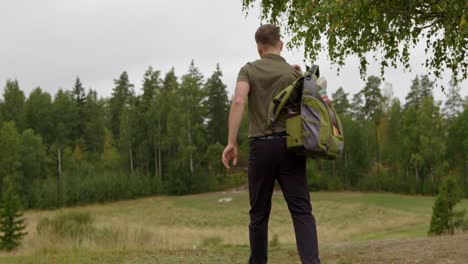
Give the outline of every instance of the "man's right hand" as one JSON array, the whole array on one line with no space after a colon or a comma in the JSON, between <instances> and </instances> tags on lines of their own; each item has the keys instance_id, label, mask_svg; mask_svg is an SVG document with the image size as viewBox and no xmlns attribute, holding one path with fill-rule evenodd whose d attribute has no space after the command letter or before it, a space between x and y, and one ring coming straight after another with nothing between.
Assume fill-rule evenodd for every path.
<instances>
[{"instance_id":1,"label":"man's right hand","mask_svg":"<svg viewBox=\"0 0 468 264\"><path fill-rule=\"evenodd\" d=\"M294 67L293 68L301 72L302 72L301 68L298 64L294 64L290 66Z\"/></svg>"},{"instance_id":2,"label":"man's right hand","mask_svg":"<svg viewBox=\"0 0 468 264\"><path fill-rule=\"evenodd\" d=\"M233 144L228 144L224 150L222 156L222 162L227 169L229 169L230 168L229 163L232 158L233 160L232 165L236 167L238 155L238 150L237 145Z\"/></svg>"}]
</instances>

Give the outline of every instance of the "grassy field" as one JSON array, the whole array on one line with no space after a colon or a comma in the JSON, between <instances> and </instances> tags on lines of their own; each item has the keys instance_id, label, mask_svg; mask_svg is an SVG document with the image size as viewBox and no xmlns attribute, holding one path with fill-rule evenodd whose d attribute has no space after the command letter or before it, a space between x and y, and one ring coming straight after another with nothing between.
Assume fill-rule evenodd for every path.
<instances>
[{"instance_id":1,"label":"grassy field","mask_svg":"<svg viewBox=\"0 0 468 264\"><path fill-rule=\"evenodd\" d=\"M93 205L49 211L27 211L28 234L22 248L15 252L0 254L0 263L246 263L249 254L248 241L248 193L244 191L230 191L177 197L162 196L105 204ZM426 238L434 198L428 197L375 193L329 192L311 193L314 214L317 219L321 255L324 263L468 263L468 234L437 238ZM299 263L291 219L281 192L274 192L270 222L270 263ZM100 233L73 239L39 234L35 228L41 219L74 212L88 212L94 219L93 227ZM231 202L219 203L219 198L232 198ZM459 207L468 209L468 201L464 200Z\"/></svg>"}]
</instances>

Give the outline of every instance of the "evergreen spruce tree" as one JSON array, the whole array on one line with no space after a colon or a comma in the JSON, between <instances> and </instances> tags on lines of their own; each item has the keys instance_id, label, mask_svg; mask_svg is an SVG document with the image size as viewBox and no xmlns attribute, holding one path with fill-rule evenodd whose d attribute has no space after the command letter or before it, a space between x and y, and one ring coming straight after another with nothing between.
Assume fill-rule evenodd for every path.
<instances>
[{"instance_id":1,"label":"evergreen spruce tree","mask_svg":"<svg viewBox=\"0 0 468 264\"><path fill-rule=\"evenodd\" d=\"M439 193L435 201L433 208L433 212L431 221L430 225L430 229L428 233L431 235L452 234L454 233L455 225L457 219L454 218L455 213L454 208L457 203L461 201L462 195L457 185L457 182L452 178L446 178L440 188Z\"/></svg>"},{"instance_id":2,"label":"evergreen spruce tree","mask_svg":"<svg viewBox=\"0 0 468 264\"><path fill-rule=\"evenodd\" d=\"M123 71L119 78L114 80L115 87L114 87L110 101L110 116L111 130L113 133L115 139L118 140L120 135L121 116L125 108L129 107L130 100L133 95L133 89L134 85L130 83L128 75L126 71Z\"/></svg>"},{"instance_id":3,"label":"evergreen spruce tree","mask_svg":"<svg viewBox=\"0 0 468 264\"><path fill-rule=\"evenodd\" d=\"M4 250L10 251L15 249L21 245L21 241L23 237L28 233L24 231L26 227L21 206L20 198L18 194L15 189L14 178L10 176L6 176L3 183L2 198L2 202L0 214L0 248Z\"/></svg>"},{"instance_id":4,"label":"evergreen spruce tree","mask_svg":"<svg viewBox=\"0 0 468 264\"><path fill-rule=\"evenodd\" d=\"M78 119L74 121L77 123L77 129L78 130L74 131L76 140L77 139L79 139L83 136L84 132L84 125L85 121L83 117L84 108L86 97L85 90L79 78L78 76L75 81L75 84L71 92L72 98L74 102L78 115Z\"/></svg>"},{"instance_id":5,"label":"evergreen spruce tree","mask_svg":"<svg viewBox=\"0 0 468 264\"><path fill-rule=\"evenodd\" d=\"M144 75L142 91L144 93L141 95L142 107L141 105L142 110L146 113L149 109L154 101L155 98L157 94L161 89L161 85L162 81L160 77L160 72L161 71L155 70L150 66L147 70Z\"/></svg>"},{"instance_id":6,"label":"evergreen spruce tree","mask_svg":"<svg viewBox=\"0 0 468 264\"><path fill-rule=\"evenodd\" d=\"M75 83L75 84L72 90L72 95L73 99L79 108L82 108L84 104L86 98L85 90L79 78L80 77L77 77Z\"/></svg>"},{"instance_id":7,"label":"evergreen spruce tree","mask_svg":"<svg viewBox=\"0 0 468 264\"><path fill-rule=\"evenodd\" d=\"M362 92L357 92L359 93L354 94L352 98L350 107L352 118L353 116L353 121L362 121L364 118L364 114L363 109L364 101Z\"/></svg>"},{"instance_id":8,"label":"evergreen spruce tree","mask_svg":"<svg viewBox=\"0 0 468 264\"><path fill-rule=\"evenodd\" d=\"M177 94L180 86L174 68L171 68L171 70L165 74L161 88L161 92L156 95L156 104L152 104L152 111L158 119L157 121L158 149L158 176L163 180L165 175L174 175L170 172L177 166L174 166L177 156L179 145L179 126L182 122L180 119L182 118L178 110L178 98Z\"/></svg>"},{"instance_id":9,"label":"evergreen spruce tree","mask_svg":"<svg viewBox=\"0 0 468 264\"><path fill-rule=\"evenodd\" d=\"M136 123L137 129L135 133L138 151L136 156L139 163L140 171L142 171L146 174L150 174L152 170L156 176L158 171L157 164L157 156L159 143L159 139L157 138L159 130L159 113L156 98L161 89L161 85L162 81L160 77L160 71L154 69L150 66L145 73L143 78L142 95L136 98Z\"/></svg>"},{"instance_id":10,"label":"evergreen spruce tree","mask_svg":"<svg viewBox=\"0 0 468 264\"><path fill-rule=\"evenodd\" d=\"M447 119L451 120L457 117L463 110L463 100L460 94L461 87L458 85L456 85L454 80L453 79L450 81L450 85L449 87L444 109L444 115Z\"/></svg>"},{"instance_id":11,"label":"evergreen spruce tree","mask_svg":"<svg viewBox=\"0 0 468 264\"><path fill-rule=\"evenodd\" d=\"M383 147L385 154L385 159L391 164L399 169L402 162L402 157L401 142L402 134L401 130L402 108L399 98L394 98L388 111L387 116L387 129L386 127L387 143Z\"/></svg>"},{"instance_id":12,"label":"evergreen spruce tree","mask_svg":"<svg viewBox=\"0 0 468 264\"><path fill-rule=\"evenodd\" d=\"M417 107L418 105L421 100L420 89L420 80L418 75L416 75L415 79L412 80L412 83L410 87L410 91L407 95L405 99L406 100L405 107L406 108L413 106Z\"/></svg>"},{"instance_id":13,"label":"evergreen spruce tree","mask_svg":"<svg viewBox=\"0 0 468 264\"><path fill-rule=\"evenodd\" d=\"M227 138L228 117L229 111L229 105L227 93L226 86L221 80L222 74L219 64L218 64L215 71L212 75L207 81L205 85L205 90L207 94L207 99L205 102L206 107L207 125L207 134L209 141L209 143L214 144L217 142L224 144Z\"/></svg>"},{"instance_id":14,"label":"evergreen spruce tree","mask_svg":"<svg viewBox=\"0 0 468 264\"><path fill-rule=\"evenodd\" d=\"M348 111L350 110L351 105L348 98L348 94L344 91L343 87L339 87L337 91L336 92L332 94L332 97L333 105L335 109L339 114L344 115L344 114L349 115Z\"/></svg>"},{"instance_id":15,"label":"evergreen spruce tree","mask_svg":"<svg viewBox=\"0 0 468 264\"><path fill-rule=\"evenodd\" d=\"M103 108L99 101L97 97L97 92L90 89L86 97L82 112L83 116L80 118L84 121L83 126L83 131L82 138L83 136L85 150L94 153L102 153L104 148L104 143L105 127L103 115Z\"/></svg>"},{"instance_id":16,"label":"evergreen spruce tree","mask_svg":"<svg viewBox=\"0 0 468 264\"><path fill-rule=\"evenodd\" d=\"M379 140L378 127L380 123L380 119L382 114L382 103L383 97L380 90L381 79L375 76L370 76L367 81L366 85L361 91L361 92L365 99L362 109L365 119L373 122L375 131L374 135L375 139L375 159L377 168L377 172L379 173L380 159Z\"/></svg>"},{"instance_id":17,"label":"evergreen spruce tree","mask_svg":"<svg viewBox=\"0 0 468 264\"><path fill-rule=\"evenodd\" d=\"M429 77L426 75L422 75L420 79L418 75L412 80L412 84L410 88L410 91L406 97L406 101L405 108L412 107L418 108L422 102L422 101L425 97L432 96L432 92L434 84L434 81L429 80Z\"/></svg>"}]
</instances>

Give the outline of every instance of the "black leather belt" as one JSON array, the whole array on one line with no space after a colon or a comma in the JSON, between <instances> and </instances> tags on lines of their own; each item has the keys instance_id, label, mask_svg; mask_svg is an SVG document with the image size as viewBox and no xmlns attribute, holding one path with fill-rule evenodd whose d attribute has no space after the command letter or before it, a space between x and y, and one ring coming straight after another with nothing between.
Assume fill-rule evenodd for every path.
<instances>
[{"instance_id":1,"label":"black leather belt","mask_svg":"<svg viewBox=\"0 0 468 264\"><path fill-rule=\"evenodd\" d=\"M258 140L266 140L273 139L286 138L287 135L286 132L282 132L278 133L267 135L255 137L251 137L249 138L249 142L252 142Z\"/></svg>"}]
</instances>

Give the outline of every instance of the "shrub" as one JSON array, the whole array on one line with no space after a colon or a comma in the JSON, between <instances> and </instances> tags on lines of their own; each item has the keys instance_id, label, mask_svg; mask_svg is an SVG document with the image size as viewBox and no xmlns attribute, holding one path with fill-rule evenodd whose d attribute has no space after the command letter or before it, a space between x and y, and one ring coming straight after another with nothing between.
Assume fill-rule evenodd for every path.
<instances>
[{"instance_id":1,"label":"shrub","mask_svg":"<svg viewBox=\"0 0 468 264\"><path fill-rule=\"evenodd\" d=\"M131 232L127 226L111 226L99 227L94 226L94 220L89 212L70 212L68 213L62 213L58 214L52 218L42 218L36 226L37 233L41 236L55 244L63 243L78 246L90 246L97 245L101 247L105 247L114 249L121 246L125 247L132 246L140 247L148 244L153 239L153 234L148 230L141 228L136 229Z\"/></svg>"},{"instance_id":2,"label":"shrub","mask_svg":"<svg viewBox=\"0 0 468 264\"><path fill-rule=\"evenodd\" d=\"M125 243L128 239L129 231L128 233L128 228L120 228L112 226L110 227L104 227L98 230L96 230L90 238L91 239L97 244L101 246L113 248L115 248L116 245L120 245Z\"/></svg>"},{"instance_id":3,"label":"shrub","mask_svg":"<svg viewBox=\"0 0 468 264\"><path fill-rule=\"evenodd\" d=\"M221 237L217 236L213 236L204 239L201 244L202 247L209 247L216 246L220 245L223 241L223 239Z\"/></svg>"},{"instance_id":4,"label":"shrub","mask_svg":"<svg viewBox=\"0 0 468 264\"><path fill-rule=\"evenodd\" d=\"M36 227L38 234L43 235L48 235L60 239L69 239L76 242L81 243L85 237L93 233L94 233L95 229L93 225L93 220L89 212L70 212L72 213L60 214L53 219L45 218L41 219Z\"/></svg>"}]
</instances>

